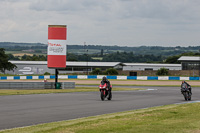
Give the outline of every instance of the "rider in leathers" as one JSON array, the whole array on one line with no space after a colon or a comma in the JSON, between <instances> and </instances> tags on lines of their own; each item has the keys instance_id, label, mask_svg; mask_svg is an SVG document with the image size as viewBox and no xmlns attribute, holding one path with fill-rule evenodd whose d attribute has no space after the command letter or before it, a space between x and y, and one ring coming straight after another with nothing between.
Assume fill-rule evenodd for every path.
<instances>
[{"instance_id":1,"label":"rider in leathers","mask_svg":"<svg viewBox=\"0 0 200 133\"><path fill-rule=\"evenodd\" d=\"M182 89L182 85L185 84L186 84L191 94L192 94L192 89L190 85L185 81L182 81L181 87Z\"/></svg>"},{"instance_id":2,"label":"rider in leathers","mask_svg":"<svg viewBox=\"0 0 200 133\"><path fill-rule=\"evenodd\" d=\"M107 83L108 89L111 90L110 84L110 80L109 82L105 76L102 78L101 84L103 84Z\"/></svg>"}]
</instances>

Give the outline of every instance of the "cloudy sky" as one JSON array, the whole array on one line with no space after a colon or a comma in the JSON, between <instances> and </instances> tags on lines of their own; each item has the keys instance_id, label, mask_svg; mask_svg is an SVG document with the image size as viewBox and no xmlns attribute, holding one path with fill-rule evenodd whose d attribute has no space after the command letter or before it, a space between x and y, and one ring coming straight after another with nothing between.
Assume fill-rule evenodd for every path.
<instances>
[{"instance_id":1,"label":"cloudy sky","mask_svg":"<svg viewBox=\"0 0 200 133\"><path fill-rule=\"evenodd\" d=\"M0 42L34 42L47 43L47 39L48 25L55 25L63 24L68 26L68 45L87 43L85 44L104 45L137 46L145 45L148 46L196 46L200 45L200 0L0 0Z\"/></svg>"}]
</instances>

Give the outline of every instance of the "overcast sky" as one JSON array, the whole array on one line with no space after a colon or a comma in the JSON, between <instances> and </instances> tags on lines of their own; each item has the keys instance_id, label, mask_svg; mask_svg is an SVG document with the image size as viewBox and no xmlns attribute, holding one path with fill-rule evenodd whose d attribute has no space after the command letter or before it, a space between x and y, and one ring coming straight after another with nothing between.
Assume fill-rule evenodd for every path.
<instances>
[{"instance_id":1,"label":"overcast sky","mask_svg":"<svg viewBox=\"0 0 200 133\"><path fill-rule=\"evenodd\" d=\"M57 25L61 24L67 25L68 30L67 31L68 45L87 43L85 44L102 45L137 46L145 45L148 46L200 46L200 0L0 0L0 42L34 42L47 43L48 25Z\"/></svg>"}]
</instances>

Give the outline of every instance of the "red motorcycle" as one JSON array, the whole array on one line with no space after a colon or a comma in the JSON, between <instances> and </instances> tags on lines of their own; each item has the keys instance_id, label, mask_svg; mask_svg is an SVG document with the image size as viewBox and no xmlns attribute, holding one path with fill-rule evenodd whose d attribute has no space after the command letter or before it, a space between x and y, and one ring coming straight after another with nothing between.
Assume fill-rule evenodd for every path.
<instances>
[{"instance_id":1,"label":"red motorcycle","mask_svg":"<svg viewBox=\"0 0 200 133\"><path fill-rule=\"evenodd\" d=\"M101 92L100 96L102 101L104 101L107 96L107 99L110 100L112 99L112 94L111 89L112 91L112 85L110 85L110 89L109 89L107 84L106 83L104 84L100 84L99 87L99 91Z\"/></svg>"}]
</instances>

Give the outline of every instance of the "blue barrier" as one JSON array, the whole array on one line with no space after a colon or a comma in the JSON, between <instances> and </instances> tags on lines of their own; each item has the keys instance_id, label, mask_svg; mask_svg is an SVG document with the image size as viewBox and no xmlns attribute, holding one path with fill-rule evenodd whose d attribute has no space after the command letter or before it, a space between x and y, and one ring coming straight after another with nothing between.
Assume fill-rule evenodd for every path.
<instances>
[{"instance_id":1,"label":"blue barrier","mask_svg":"<svg viewBox=\"0 0 200 133\"><path fill-rule=\"evenodd\" d=\"M14 79L15 80L19 80L20 78L20 76L14 76L13 80Z\"/></svg>"},{"instance_id":2,"label":"blue barrier","mask_svg":"<svg viewBox=\"0 0 200 133\"><path fill-rule=\"evenodd\" d=\"M1 77L0 78L2 80L7 80L7 77L5 76Z\"/></svg>"},{"instance_id":3,"label":"blue barrier","mask_svg":"<svg viewBox=\"0 0 200 133\"><path fill-rule=\"evenodd\" d=\"M127 76L127 79L130 80L137 80L137 76Z\"/></svg>"},{"instance_id":4,"label":"blue barrier","mask_svg":"<svg viewBox=\"0 0 200 133\"><path fill-rule=\"evenodd\" d=\"M44 79L44 76L39 76L38 79Z\"/></svg>"},{"instance_id":5,"label":"blue barrier","mask_svg":"<svg viewBox=\"0 0 200 133\"><path fill-rule=\"evenodd\" d=\"M107 79L117 79L117 76L107 76Z\"/></svg>"},{"instance_id":6,"label":"blue barrier","mask_svg":"<svg viewBox=\"0 0 200 133\"><path fill-rule=\"evenodd\" d=\"M89 75L88 74L87 79L97 79L97 75Z\"/></svg>"},{"instance_id":7,"label":"blue barrier","mask_svg":"<svg viewBox=\"0 0 200 133\"><path fill-rule=\"evenodd\" d=\"M147 80L158 80L158 77L152 76L147 76Z\"/></svg>"},{"instance_id":8,"label":"blue barrier","mask_svg":"<svg viewBox=\"0 0 200 133\"><path fill-rule=\"evenodd\" d=\"M26 76L26 79L32 79L32 76Z\"/></svg>"},{"instance_id":9,"label":"blue barrier","mask_svg":"<svg viewBox=\"0 0 200 133\"><path fill-rule=\"evenodd\" d=\"M180 80L180 77L169 77L169 80Z\"/></svg>"},{"instance_id":10,"label":"blue barrier","mask_svg":"<svg viewBox=\"0 0 200 133\"><path fill-rule=\"evenodd\" d=\"M199 80L199 77L189 77L189 80Z\"/></svg>"},{"instance_id":11,"label":"blue barrier","mask_svg":"<svg viewBox=\"0 0 200 133\"><path fill-rule=\"evenodd\" d=\"M68 79L77 79L78 76L76 75L68 75Z\"/></svg>"},{"instance_id":12,"label":"blue barrier","mask_svg":"<svg viewBox=\"0 0 200 133\"><path fill-rule=\"evenodd\" d=\"M50 79L55 79L55 75L50 75Z\"/></svg>"}]
</instances>

